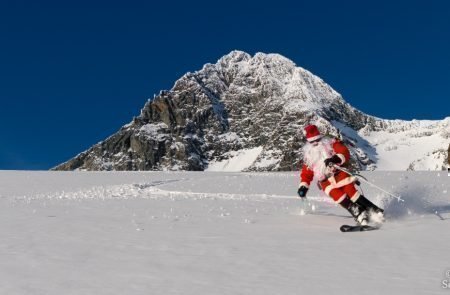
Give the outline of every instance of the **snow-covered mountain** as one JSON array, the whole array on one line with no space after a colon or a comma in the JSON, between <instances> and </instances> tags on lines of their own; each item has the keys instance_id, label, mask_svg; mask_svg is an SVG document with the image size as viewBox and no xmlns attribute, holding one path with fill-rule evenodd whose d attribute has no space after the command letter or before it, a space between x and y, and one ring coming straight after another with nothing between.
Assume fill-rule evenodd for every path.
<instances>
[{"instance_id":1,"label":"snow-covered mountain","mask_svg":"<svg viewBox=\"0 0 450 295\"><path fill-rule=\"evenodd\" d=\"M155 170L272 171L295 170L299 168L303 138L301 131L306 124L315 123L325 133L340 137L349 145L356 160L353 164L361 169L406 170L439 170L445 167L447 159L446 149L450 141L450 117L440 121L419 121L385 120L365 114L345 102L341 95L319 78L281 55L258 53L253 56L241 51L233 51L212 64L207 64L199 71L186 74L178 80L170 91L163 91L153 99L147 102L138 116L110 137L54 169L59 170Z\"/></svg>"}]
</instances>

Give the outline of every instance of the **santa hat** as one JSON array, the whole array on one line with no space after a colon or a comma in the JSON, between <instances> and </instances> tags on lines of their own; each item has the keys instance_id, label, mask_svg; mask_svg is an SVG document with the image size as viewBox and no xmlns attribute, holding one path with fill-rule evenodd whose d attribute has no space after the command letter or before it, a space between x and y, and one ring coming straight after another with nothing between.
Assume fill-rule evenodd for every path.
<instances>
[{"instance_id":1,"label":"santa hat","mask_svg":"<svg viewBox=\"0 0 450 295\"><path fill-rule=\"evenodd\" d=\"M304 128L304 134L308 142L311 142L319 139L323 136L320 133L320 132L317 127L318 126L313 125L309 125Z\"/></svg>"}]
</instances>

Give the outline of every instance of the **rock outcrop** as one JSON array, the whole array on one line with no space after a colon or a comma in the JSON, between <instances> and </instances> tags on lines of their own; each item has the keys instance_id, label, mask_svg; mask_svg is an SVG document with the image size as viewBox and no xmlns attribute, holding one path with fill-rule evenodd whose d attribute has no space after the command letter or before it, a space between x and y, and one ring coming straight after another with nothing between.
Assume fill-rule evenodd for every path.
<instances>
[{"instance_id":1,"label":"rock outcrop","mask_svg":"<svg viewBox=\"0 0 450 295\"><path fill-rule=\"evenodd\" d=\"M448 167L450 170L450 143L448 148L447 155L447 161Z\"/></svg>"}]
</instances>

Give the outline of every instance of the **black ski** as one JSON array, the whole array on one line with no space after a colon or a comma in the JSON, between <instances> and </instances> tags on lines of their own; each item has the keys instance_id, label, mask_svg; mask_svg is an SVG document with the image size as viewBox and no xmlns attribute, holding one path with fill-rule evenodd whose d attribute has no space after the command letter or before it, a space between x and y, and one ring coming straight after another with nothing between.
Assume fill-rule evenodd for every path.
<instances>
[{"instance_id":1,"label":"black ski","mask_svg":"<svg viewBox=\"0 0 450 295\"><path fill-rule=\"evenodd\" d=\"M376 230L380 228L381 227L366 225L343 225L340 227L340 231L343 232L352 232L369 231Z\"/></svg>"}]
</instances>

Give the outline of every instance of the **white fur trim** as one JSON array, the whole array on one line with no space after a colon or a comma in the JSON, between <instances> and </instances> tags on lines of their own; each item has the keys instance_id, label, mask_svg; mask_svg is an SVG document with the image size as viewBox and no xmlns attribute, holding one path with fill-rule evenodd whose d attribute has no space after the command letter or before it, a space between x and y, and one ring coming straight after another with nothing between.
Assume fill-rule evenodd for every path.
<instances>
[{"instance_id":1,"label":"white fur trim","mask_svg":"<svg viewBox=\"0 0 450 295\"><path fill-rule=\"evenodd\" d=\"M343 179L337 183L336 183L335 187L338 188L349 184L354 182L357 179L353 176L348 176L350 177L347 177Z\"/></svg>"},{"instance_id":2,"label":"white fur trim","mask_svg":"<svg viewBox=\"0 0 450 295\"><path fill-rule=\"evenodd\" d=\"M331 190L335 188L332 184L328 185L324 190L324 192L328 195L330 194Z\"/></svg>"},{"instance_id":3,"label":"white fur trim","mask_svg":"<svg viewBox=\"0 0 450 295\"><path fill-rule=\"evenodd\" d=\"M305 182L301 182L299 185L299 189L301 186L306 186L304 187L309 188L309 185Z\"/></svg>"},{"instance_id":4,"label":"white fur trim","mask_svg":"<svg viewBox=\"0 0 450 295\"><path fill-rule=\"evenodd\" d=\"M347 177L336 183L334 176L331 177L327 179L330 183L324 190L324 191L328 196L332 189L339 188L354 182L356 178L352 176Z\"/></svg>"},{"instance_id":5,"label":"white fur trim","mask_svg":"<svg viewBox=\"0 0 450 295\"><path fill-rule=\"evenodd\" d=\"M314 141L321 138L323 136L321 134L311 137L307 138L308 143L309 142Z\"/></svg>"},{"instance_id":6,"label":"white fur trim","mask_svg":"<svg viewBox=\"0 0 450 295\"><path fill-rule=\"evenodd\" d=\"M344 194L335 202L338 204L340 204L347 196L348 195Z\"/></svg>"},{"instance_id":7,"label":"white fur trim","mask_svg":"<svg viewBox=\"0 0 450 295\"><path fill-rule=\"evenodd\" d=\"M344 162L345 163L346 160L344 155L342 154L335 154L341 159L341 164L340 162L341 166Z\"/></svg>"},{"instance_id":8,"label":"white fur trim","mask_svg":"<svg viewBox=\"0 0 450 295\"><path fill-rule=\"evenodd\" d=\"M362 194L358 191L349 199L354 203L358 200L361 195Z\"/></svg>"}]
</instances>

